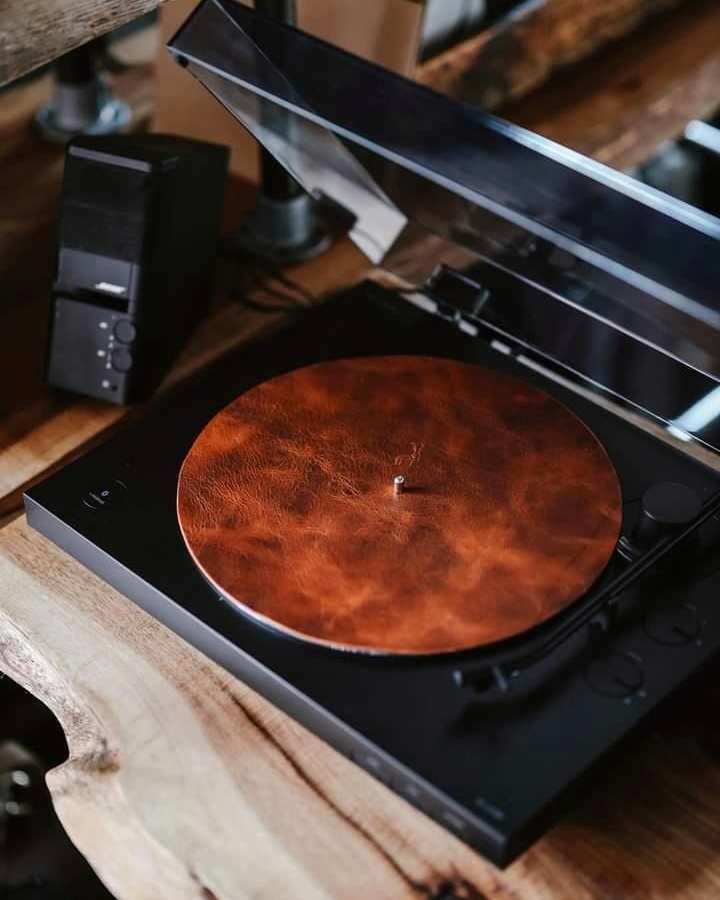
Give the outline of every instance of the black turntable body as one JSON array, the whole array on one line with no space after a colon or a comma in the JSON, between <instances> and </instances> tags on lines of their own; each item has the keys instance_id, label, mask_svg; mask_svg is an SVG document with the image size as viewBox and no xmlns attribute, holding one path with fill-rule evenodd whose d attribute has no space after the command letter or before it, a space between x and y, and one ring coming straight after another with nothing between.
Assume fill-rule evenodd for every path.
<instances>
[{"instance_id":1,"label":"black turntable body","mask_svg":"<svg viewBox=\"0 0 720 900\"><path fill-rule=\"evenodd\" d=\"M294 326L227 358L168 399L149 417L29 492L26 505L29 522L149 612L498 864L506 864L527 846L563 808L568 792L599 758L720 648L720 517L720 477L669 446L517 362L512 353L500 352L442 319L370 284L303 316ZM624 533L631 536L642 513L641 496L655 484L676 483L692 489L711 513L701 525L694 520L678 544L641 573L651 549L629 562L618 549L599 583L566 614L507 646L428 658L391 659L337 652L280 634L242 615L206 583L191 559L181 537L175 512L178 472L188 449L211 416L244 390L276 374L321 360L371 354L424 354L478 363L536 382L582 417L605 446L619 474L624 500Z\"/></svg>"},{"instance_id":2,"label":"black turntable body","mask_svg":"<svg viewBox=\"0 0 720 900\"><path fill-rule=\"evenodd\" d=\"M28 522L110 584L498 865L507 865L558 818L597 762L720 651L720 221L646 189L572 152L432 93L227 0L205 0L169 45L178 60L271 150L324 209L341 210L351 236L371 260L394 276L368 281L298 317L284 329L233 352L156 404L146 417L32 489L25 495ZM552 600L553 571L559 594L597 534L595 515L606 549L601 565L585 565L583 588L525 620L526 626L497 630L497 640L463 640L451 602L424 603L433 594L455 599L437 573L452 569L453 584L470 585L465 611L475 628L488 610L512 617L526 597L503 589L479 591L475 549L496 584L507 583L519 555L543 575L544 598ZM414 421L441 436L444 421L464 435L432 463L450 472L455 462L473 492L474 513L457 528L463 483L443 493L436 522L427 516L434 492L410 483L403 500L404 470L378 488L370 470L396 431L407 433L402 408L411 408ZM351 586L349 605L398 626L395 644L361 640L326 628L346 598L323 596L323 574ZM311 457L322 441L303 424L303 447L295 446L294 422L321 422L341 460L345 438L364 447L371 461L324 493L321 467ZM506 375L520 387L494 413L509 437L483 459L481 406L466 392L474 372L455 374L465 363L489 374L477 384L500 384ZM327 370L372 372L376 392L346 391L362 409L357 425L347 417L340 382L329 392L305 369L327 361L380 360L391 375L383 381L375 370L381 363L336 366ZM517 471L530 486L526 503L504 510L503 530L491 530L477 500L489 480L511 496ZM553 504L551 517L524 520L541 502L532 496L533 466L576 488L572 505ZM395 558L374 545L399 521L425 514L420 566L411 530ZM437 385L438 372L448 370L445 394L423 393L416 404L400 374L427 359ZM362 560L381 558L392 604L363 596ZM290 456L302 459L322 497L292 498L301 488L280 469ZM288 502L303 513L314 503L320 515L284 551ZM306 543L325 547L340 509L348 548L310 559L304 555ZM437 643L417 643L412 616L444 623ZM566 472L550 441L540 408L556 416L557 447L567 448ZM282 619L287 584L302 600ZM557 422L575 423L577 441L557 431ZM284 410L277 393L284 384L294 390ZM328 398L344 413L334 431ZM545 558L522 554L543 545ZM208 469L196 468L199 448Z\"/></svg>"}]
</instances>

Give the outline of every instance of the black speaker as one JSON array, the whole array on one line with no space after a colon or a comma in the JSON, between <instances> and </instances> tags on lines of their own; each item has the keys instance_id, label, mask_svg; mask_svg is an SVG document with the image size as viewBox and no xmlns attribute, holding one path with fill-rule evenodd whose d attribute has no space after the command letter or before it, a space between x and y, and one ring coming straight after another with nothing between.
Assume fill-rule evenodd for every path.
<instances>
[{"instance_id":1,"label":"black speaker","mask_svg":"<svg viewBox=\"0 0 720 900\"><path fill-rule=\"evenodd\" d=\"M59 228L57 274L54 286L45 380L53 386L122 404L144 399L158 384L210 299L228 159L228 148L179 137L155 135L87 137L75 138L67 147Z\"/></svg>"}]
</instances>

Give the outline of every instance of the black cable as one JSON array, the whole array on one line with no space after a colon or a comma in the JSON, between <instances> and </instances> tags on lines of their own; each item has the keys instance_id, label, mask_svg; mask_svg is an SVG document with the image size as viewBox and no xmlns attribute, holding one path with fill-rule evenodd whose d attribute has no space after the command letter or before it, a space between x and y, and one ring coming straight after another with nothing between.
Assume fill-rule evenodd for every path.
<instances>
[{"instance_id":1,"label":"black cable","mask_svg":"<svg viewBox=\"0 0 720 900\"><path fill-rule=\"evenodd\" d=\"M265 313L291 312L312 306L319 300L314 294L302 285L290 278L277 266L247 257L233 262L242 264L240 275L247 283L231 283L227 289L230 299L252 310ZM262 292L279 303L264 302L256 297L248 295ZM283 288L276 287L272 282L278 282Z\"/></svg>"}]
</instances>

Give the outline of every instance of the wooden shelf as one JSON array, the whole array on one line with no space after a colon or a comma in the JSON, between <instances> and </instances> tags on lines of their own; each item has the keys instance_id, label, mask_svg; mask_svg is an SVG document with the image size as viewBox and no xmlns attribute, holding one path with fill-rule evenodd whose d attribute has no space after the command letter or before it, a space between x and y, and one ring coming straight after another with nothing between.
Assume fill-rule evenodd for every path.
<instances>
[{"instance_id":1,"label":"wooden shelf","mask_svg":"<svg viewBox=\"0 0 720 900\"><path fill-rule=\"evenodd\" d=\"M433 58L420 66L417 74L418 80L442 92L490 110L495 110L512 99L525 95L543 83L555 71L589 57L604 45L632 32L640 25L665 10L687 4L688 0L557 0L522 3L514 13L493 27Z\"/></svg>"},{"instance_id":2,"label":"wooden shelf","mask_svg":"<svg viewBox=\"0 0 720 900\"><path fill-rule=\"evenodd\" d=\"M0 25L0 86L9 82L89 41L123 25L156 8L164 0L3 0Z\"/></svg>"},{"instance_id":3,"label":"wooden shelf","mask_svg":"<svg viewBox=\"0 0 720 900\"><path fill-rule=\"evenodd\" d=\"M658 19L636 34L614 44L578 66L558 74L537 91L502 110L504 117L616 168L625 169L638 165L651 157L662 142L679 137L691 119L711 116L720 106L720 5L714 0L690 3Z\"/></svg>"}]
</instances>

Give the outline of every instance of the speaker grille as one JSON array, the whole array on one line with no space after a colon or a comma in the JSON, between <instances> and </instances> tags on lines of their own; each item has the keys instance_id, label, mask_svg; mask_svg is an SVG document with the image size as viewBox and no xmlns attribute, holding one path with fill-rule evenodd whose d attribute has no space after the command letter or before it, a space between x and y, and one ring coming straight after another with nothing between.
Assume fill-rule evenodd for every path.
<instances>
[{"instance_id":1,"label":"speaker grille","mask_svg":"<svg viewBox=\"0 0 720 900\"><path fill-rule=\"evenodd\" d=\"M145 232L149 218L153 178L151 174L104 163L67 156L65 168L63 198L60 226L60 240L63 246L110 257L139 263L143 250Z\"/></svg>"}]
</instances>

